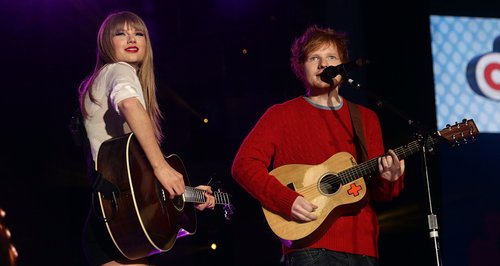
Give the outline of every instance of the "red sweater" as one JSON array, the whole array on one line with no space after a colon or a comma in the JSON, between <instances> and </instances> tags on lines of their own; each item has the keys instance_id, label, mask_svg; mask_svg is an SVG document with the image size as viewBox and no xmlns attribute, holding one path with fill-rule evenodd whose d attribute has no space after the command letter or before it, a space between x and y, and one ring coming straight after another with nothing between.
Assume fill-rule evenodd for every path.
<instances>
[{"instance_id":1,"label":"red sweater","mask_svg":"<svg viewBox=\"0 0 500 266\"><path fill-rule=\"evenodd\" d=\"M238 151L232 166L232 175L238 183L262 204L267 209L278 214L287 219L291 218L291 208L294 201L299 194L293 190L283 185L275 178L269 174L268 167L274 168L288 164L305 164L312 165L321 164L333 155L339 152L347 152L357 158L356 149L353 139L353 128L347 103L345 99L342 107L337 110L324 109L310 103L301 96L281 104L274 105L266 111L243 142ZM296 242L289 246L282 246L285 254L293 249L309 247L314 248L324 248L337 251L378 257L378 250L377 245L379 230L377 216L369 203L361 211L353 215L343 216L335 220L321 236L305 246L298 246ZM376 113L358 104L361 114L369 159L385 154L380 124ZM398 195L403 187L403 176L395 182L390 182L375 175L367 184L371 200L389 200Z\"/></svg>"}]
</instances>

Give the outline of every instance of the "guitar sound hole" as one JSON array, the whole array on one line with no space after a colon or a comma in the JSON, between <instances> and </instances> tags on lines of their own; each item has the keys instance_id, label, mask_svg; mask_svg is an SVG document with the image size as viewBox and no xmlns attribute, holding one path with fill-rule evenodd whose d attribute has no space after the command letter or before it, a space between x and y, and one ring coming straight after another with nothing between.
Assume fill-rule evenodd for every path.
<instances>
[{"instance_id":1,"label":"guitar sound hole","mask_svg":"<svg viewBox=\"0 0 500 266\"><path fill-rule=\"evenodd\" d=\"M341 184L340 180L337 175L333 174L325 174L321 179L319 183L319 191L320 191L324 194L332 194L339 190L341 186Z\"/></svg>"},{"instance_id":2,"label":"guitar sound hole","mask_svg":"<svg viewBox=\"0 0 500 266\"><path fill-rule=\"evenodd\" d=\"M183 196L176 196L171 200L169 199L167 194L160 183L158 181L156 184L157 193L164 213L168 210L166 205L168 200L170 200L170 201L174 207L175 208L179 211L182 211L184 207L184 200Z\"/></svg>"}]
</instances>

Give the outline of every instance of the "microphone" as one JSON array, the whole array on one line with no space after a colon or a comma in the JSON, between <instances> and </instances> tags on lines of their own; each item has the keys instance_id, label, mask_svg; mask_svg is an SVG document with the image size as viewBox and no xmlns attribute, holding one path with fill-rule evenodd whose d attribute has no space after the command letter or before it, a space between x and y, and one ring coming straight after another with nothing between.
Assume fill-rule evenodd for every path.
<instances>
[{"instance_id":1,"label":"microphone","mask_svg":"<svg viewBox=\"0 0 500 266\"><path fill-rule=\"evenodd\" d=\"M332 66L326 67L320 75L321 80L329 84L332 84L332 79L338 75L341 75L344 79L348 79L349 73L350 72L354 69L362 67L367 65L370 63L369 60L363 59L359 59L350 61L346 63L335 66Z\"/></svg>"}]
</instances>

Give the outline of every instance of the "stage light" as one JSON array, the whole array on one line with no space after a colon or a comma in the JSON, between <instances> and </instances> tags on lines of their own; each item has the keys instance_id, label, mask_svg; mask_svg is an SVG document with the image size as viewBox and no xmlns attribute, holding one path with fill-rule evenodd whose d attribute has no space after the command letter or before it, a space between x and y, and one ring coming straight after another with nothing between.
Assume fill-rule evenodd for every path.
<instances>
[{"instance_id":1,"label":"stage light","mask_svg":"<svg viewBox=\"0 0 500 266\"><path fill-rule=\"evenodd\" d=\"M208 124L208 118L203 118L203 122L204 124Z\"/></svg>"},{"instance_id":2,"label":"stage light","mask_svg":"<svg viewBox=\"0 0 500 266\"><path fill-rule=\"evenodd\" d=\"M13 266L17 265L17 261L18 253L16 249L12 243L11 245L11 232L7 227L3 225L3 220L7 213L2 209L0 209L0 265Z\"/></svg>"},{"instance_id":3,"label":"stage light","mask_svg":"<svg viewBox=\"0 0 500 266\"><path fill-rule=\"evenodd\" d=\"M211 249L214 250L218 249L217 248L217 247L216 243L212 243L211 245Z\"/></svg>"},{"instance_id":4,"label":"stage light","mask_svg":"<svg viewBox=\"0 0 500 266\"><path fill-rule=\"evenodd\" d=\"M246 55L248 52L249 51L245 48L242 49L242 54Z\"/></svg>"}]
</instances>

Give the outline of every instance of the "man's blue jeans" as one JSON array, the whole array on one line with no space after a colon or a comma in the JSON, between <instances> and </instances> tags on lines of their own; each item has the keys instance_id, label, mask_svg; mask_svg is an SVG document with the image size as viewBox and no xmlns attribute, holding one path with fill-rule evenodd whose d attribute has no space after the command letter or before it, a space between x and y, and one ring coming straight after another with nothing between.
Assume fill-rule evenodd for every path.
<instances>
[{"instance_id":1,"label":"man's blue jeans","mask_svg":"<svg viewBox=\"0 0 500 266\"><path fill-rule=\"evenodd\" d=\"M294 251L286 255L285 261L287 266L306 266L310 265L319 266L378 266L378 262L377 258L366 256L361 255L338 252L333 251L325 249L304 249L300 250Z\"/></svg>"}]
</instances>

